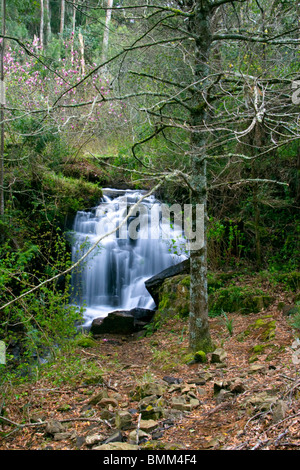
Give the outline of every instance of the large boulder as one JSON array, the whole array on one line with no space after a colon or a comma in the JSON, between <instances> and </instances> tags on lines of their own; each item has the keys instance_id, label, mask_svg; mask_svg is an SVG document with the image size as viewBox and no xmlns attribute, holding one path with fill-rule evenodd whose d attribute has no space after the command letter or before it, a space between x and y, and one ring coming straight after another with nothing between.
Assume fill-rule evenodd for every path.
<instances>
[{"instance_id":1,"label":"large boulder","mask_svg":"<svg viewBox=\"0 0 300 470\"><path fill-rule=\"evenodd\" d=\"M145 281L145 286L150 294L153 298L157 307L159 303L159 289L162 284L166 279L171 278L180 274L188 274L190 270L190 261L191 260L187 259L175 265L169 267Z\"/></svg>"},{"instance_id":2,"label":"large boulder","mask_svg":"<svg viewBox=\"0 0 300 470\"><path fill-rule=\"evenodd\" d=\"M136 332L142 330L145 325L150 322L155 312L152 310L140 308L135 308L130 310L119 310L111 312L104 318L97 318L93 320L90 331L92 335L111 334L131 334Z\"/></svg>"}]
</instances>

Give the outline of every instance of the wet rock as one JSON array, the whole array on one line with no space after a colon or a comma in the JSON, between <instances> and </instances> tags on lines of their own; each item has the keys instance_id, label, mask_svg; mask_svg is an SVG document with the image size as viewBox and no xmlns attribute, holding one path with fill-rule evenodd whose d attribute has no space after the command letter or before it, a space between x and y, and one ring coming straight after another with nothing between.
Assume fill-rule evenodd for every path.
<instances>
[{"instance_id":1,"label":"wet rock","mask_svg":"<svg viewBox=\"0 0 300 470\"><path fill-rule=\"evenodd\" d=\"M105 318L95 318L93 321L90 329L90 333L94 336L104 334L132 334L135 330L134 322L134 317L130 313L123 311L117 311L109 313Z\"/></svg>"},{"instance_id":2,"label":"wet rock","mask_svg":"<svg viewBox=\"0 0 300 470\"><path fill-rule=\"evenodd\" d=\"M134 333L141 330L147 323L151 321L155 312L153 310L140 308L136 308L129 310L119 310L108 313L107 317L101 318L95 318L92 323L90 330L90 333L94 336L105 334L123 334L125 335Z\"/></svg>"}]
</instances>

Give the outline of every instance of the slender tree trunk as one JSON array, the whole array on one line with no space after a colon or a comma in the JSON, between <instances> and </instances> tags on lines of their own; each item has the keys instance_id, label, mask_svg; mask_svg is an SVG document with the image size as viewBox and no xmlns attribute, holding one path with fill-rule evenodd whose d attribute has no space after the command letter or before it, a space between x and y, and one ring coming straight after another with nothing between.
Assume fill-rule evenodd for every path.
<instances>
[{"instance_id":1,"label":"slender tree trunk","mask_svg":"<svg viewBox=\"0 0 300 470\"><path fill-rule=\"evenodd\" d=\"M51 40L52 33L51 26L51 16L49 0L46 0L45 4L46 18L46 40L47 44L49 44Z\"/></svg>"},{"instance_id":2,"label":"slender tree trunk","mask_svg":"<svg viewBox=\"0 0 300 470\"><path fill-rule=\"evenodd\" d=\"M202 126L207 117L206 108L206 103L204 99L208 85L207 81L209 57L211 46L211 20L208 0L197 0L194 17L191 19L189 24L191 31L197 38L195 42L195 73L194 82L198 81L194 97L194 105L191 114L192 133L191 140L191 178L192 186L191 203L195 206L201 203L204 207L204 245L201 249L191 250L190 257L190 271L191 275L190 298L190 310L189 343L192 350L202 350L207 352L212 349L211 339L209 330L208 315L207 267L207 247L206 236L207 214L207 187L206 164L206 143L204 133L197 133L197 126Z\"/></svg>"},{"instance_id":3,"label":"slender tree trunk","mask_svg":"<svg viewBox=\"0 0 300 470\"><path fill-rule=\"evenodd\" d=\"M106 61L108 48L109 40L109 31L111 19L113 3L113 0L107 0L107 4L106 19L104 33L102 49L102 62Z\"/></svg>"},{"instance_id":4,"label":"slender tree trunk","mask_svg":"<svg viewBox=\"0 0 300 470\"><path fill-rule=\"evenodd\" d=\"M72 31L71 48L71 60L72 64L74 60L73 52L74 54L74 43L75 35L76 19L76 15L75 0L73 0L73 4L72 21Z\"/></svg>"},{"instance_id":5,"label":"slender tree trunk","mask_svg":"<svg viewBox=\"0 0 300 470\"><path fill-rule=\"evenodd\" d=\"M0 104L1 108L0 111L1 133L0 158L0 215L3 216L5 207L4 202L4 137L5 139L4 130L4 119L5 97L4 69L5 41L3 37L0 48L0 84ZM2 35L5 36L6 24L6 0L2 0Z\"/></svg>"},{"instance_id":6,"label":"slender tree trunk","mask_svg":"<svg viewBox=\"0 0 300 470\"><path fill-rule=\"evenodd\" d=\"M81 59L81 68L82 76L86 75L85 74L85 67L84 50L84 39L82 34L80 31L79 36L80 47Z\"/></svg>"},{"instance_id":7,"label":"slender tree trunk","mask_svg":"<svg viewBox=\"0 0 300 470\"><path fill-rule=\"evenodd\" d=\"M41 50L43 50L44 46L44 0L40 0L41 7L40 24L40 40Z\"/></svg>"},{"instance_id":8,"label":"slender tree trunk","mask_svg":"<svg viewBox=\"0 0 300 470\"><path fill-rule=\"evenodd\" d=\"M61 4L60 21L60 34L61 38L63 37L64 29L65 11L65 0L61 0Z\"/></svg>"}]
</instances>

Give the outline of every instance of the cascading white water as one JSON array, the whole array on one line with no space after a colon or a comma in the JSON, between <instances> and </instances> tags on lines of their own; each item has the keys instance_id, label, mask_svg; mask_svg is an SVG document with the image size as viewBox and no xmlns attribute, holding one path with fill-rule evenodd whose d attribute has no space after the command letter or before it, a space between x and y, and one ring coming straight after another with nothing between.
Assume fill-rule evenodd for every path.
<instances>
[{"instance_id":1,"label":"cascading white water","mask_svg":"<svg viewBox=\"0 0 300 470\"><path fill-rule=\"evenodd\" d=\"M94 318L104 317L113 310L129 310L136 307L151 309L155 307L153 300L145 287L144 282L154 275L186 258L186 253L179 254L179 245L184 246L185 242L182 232L182 227L174 225L171 230L159 213L160 204L153 195L143 200L139 210L134 217L130 217L122 229L104 238L96 249L87 257L73 274L72 283L73 303L79 306L84 306L85 310L84 314L85 326L89 326ZM103 189L103 200L100 205L90 212L81 211L77 213L74 224L74 241L72 249L72 258L75 263L99 237L117 227L128 213L130 207L138 201L144 193L140 191ZM170 233L170 240L160 235Z\"/></svg>"}]
</instances>

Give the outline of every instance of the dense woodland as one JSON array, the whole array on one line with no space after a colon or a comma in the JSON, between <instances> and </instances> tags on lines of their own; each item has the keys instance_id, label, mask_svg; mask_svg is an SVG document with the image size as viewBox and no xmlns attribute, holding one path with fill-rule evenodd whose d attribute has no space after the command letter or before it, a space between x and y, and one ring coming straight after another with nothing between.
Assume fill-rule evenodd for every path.
<instances>
[{"instance_id":1,"label":"dense woodland","mask_svg":"<svg viewBox=\"0 0 300 470\"><path fill-rule=\"evenodd\" d=\"M0 338L6 345L6 363L0 371L5 393L15 381L31 380L31 365L46 350L50 357L57 359L57 348L71 348L82 314L69 304L72 263L70 252L70 235L77 210L89 210L99 202L104 187L156 190L156 195L167 204L204 204L206 212L205 225L206 243L203 249L191 253L190 290L190 315L183 326L191 351L213 351L208 322L223 312L226 319L226 308L211 312L207 280L217 273L241 275L241 279L268 279L273 290L281 283L296 304L293 328L300 330L299 289L299 220L300 192L299 102L299 34L300 6L293 0L181 0L175 1L107 0L2 0L0 58L1 85L0 212ZM4 397L0 413L5 416Z\"/></svg>"}]
</instances>

